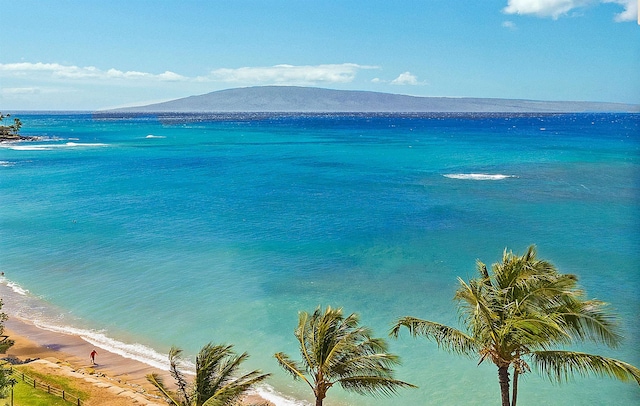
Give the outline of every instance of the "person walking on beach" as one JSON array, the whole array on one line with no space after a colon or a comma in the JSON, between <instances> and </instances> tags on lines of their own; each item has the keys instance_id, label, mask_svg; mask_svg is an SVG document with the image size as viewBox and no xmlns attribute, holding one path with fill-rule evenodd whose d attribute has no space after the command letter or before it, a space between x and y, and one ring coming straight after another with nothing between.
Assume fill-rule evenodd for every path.
<instances>
[{"instance_id":1,"label":"person walking on beach","mask_svg":"<svg viewBox=\"0 0 640 406\"><path fill-rule=\"evenodd\" d=\"M91 361L93 365L96 365L95 360L95 356L97 355L97 351L94 349L90 354Z\"/></svg>"}]
</instances>

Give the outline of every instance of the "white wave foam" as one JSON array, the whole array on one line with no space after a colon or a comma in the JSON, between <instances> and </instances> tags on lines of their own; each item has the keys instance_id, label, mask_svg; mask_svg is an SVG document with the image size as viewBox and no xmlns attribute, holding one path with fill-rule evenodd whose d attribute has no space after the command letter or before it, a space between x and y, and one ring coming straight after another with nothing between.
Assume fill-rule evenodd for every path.
<instances>
[{"instance_id":1,"label":"white wave foam","mask_svg":"<svg viewBox=\"0 0 640 406\"><path fill-rule=\"evenodd\" d=\"M2 147L7 148L12 150L25 151L45 151L57 149L68 148L72 148L83 147L87 148L96 147L103 147L108 146L108 144L100 143L82 143L68 142L64 144L32 144L28 145L22 144L10 144L2 145Z\"/></svg>"},{"instance_id":2,"label":"white wave foam","mask_svg":"<svg viewBox=\"0 0 640 406\"><path fill-rule=\"evenodd\" d=\"M167 137L164 136L158 136L150 134L145 137L145 138L150 139L162 139Z\"/></svg>"},{"instance_id":3,"label":"white wave foam","mask_svg":"<svg viewBox=\"0 0 640 406\"><path fill-rule=\"evenodd\" d=\"M6 285L10 288L12 289L12 291L20 295L25 296L27 295L29 291L23 288L16 283L11 281L7 281Z\"/></svg>"},{"instance_id":4,"label":"white wave foam","mask_svg":"<svg viewBox=\"0 0 640 406\"><path fill-rule=\"evenodd\" d=\"M453 179L476 180L501 180L509 178L513 178L517 177L513 175L495 174L468 173L461 173L457 174L446 174L442 176Z\"/></svg>"},{"instance_id":5,"label":"white wave foam","mask_svg":"<svg viewBox=\"0 0 640 406\"><path fill-rule=\"evenodd\" d=\"M293 399L285 396L276 392L272 387L265 385L258 387L255 391L255 393L262 398L278 406L311 406L312 404L308 402L300 400Z\"/></svg>"},{"instance_id":6,"label":"white wave foam","mask_svg":"<svg viewBox=\"0 0 640 406\"><path fill-rule=\"evenodd\" d=\"M62 334L77 336L97 347L126 358L135 360L144 363L153 367L167 371L169 370L169 365L167 355L161 354L146 346L138 343L133 344L129 344L115 340L100 332L93 331L67 326L61 326L50 324L44 322L34 321L34 324L39 328ZM189 364L188 367L193 368Z\"/></svg>"},{"instance_id":7,"label":"white wave foam","mask_svg":"<svg viewBox=\"0 0 640 406\"><path fill-rule=\"evenodd\" d=\"M7 161L0 161L0 166L5 167L13 166L14 164L13 162Z\"/></svg>"},{"instance_id":8,"label":"white wave foam","mask_svg":"<svg viewBox=\"0 0 640 406\"><path fill-rule=\"evenodd\" d=\"M51 146L39 145L18 145L12 144L10 145L3 145L3 147L8 149L20 151L41 151L53 149L49 147Z\"/></svg>"},{"instance_id":9,"label":"white wave foam","mask_svg":"<svg viewBox=\"0 0 640 406\"><path fill-rule=\"evenodd\" d=\"M68 142L64 145L71 147L103 147L108 145L109 144L99 143L82 143Z\"/></svg>"}]
</instances>

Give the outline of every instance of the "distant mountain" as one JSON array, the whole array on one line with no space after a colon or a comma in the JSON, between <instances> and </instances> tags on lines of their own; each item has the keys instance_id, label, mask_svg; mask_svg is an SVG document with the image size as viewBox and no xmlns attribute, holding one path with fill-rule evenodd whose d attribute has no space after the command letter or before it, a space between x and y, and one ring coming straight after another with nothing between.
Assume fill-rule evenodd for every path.
<instances>
[{"instance_id":1,"label":"distant mountain","mask_svg":"<svg viewBox=\"0 0 640 406\"><path fill-rule=\"evenodd\" d=\"M640 112L640 106L616 103L544 101L479 98L418 97L404 95L363 91L351 91L304 87L278 86L239 88L217 91L202 95L192 96L171 101L143 106L115 109L102 112L150 113L155 112L311 112L499 112Z\"/></svg>"}]
</instances>

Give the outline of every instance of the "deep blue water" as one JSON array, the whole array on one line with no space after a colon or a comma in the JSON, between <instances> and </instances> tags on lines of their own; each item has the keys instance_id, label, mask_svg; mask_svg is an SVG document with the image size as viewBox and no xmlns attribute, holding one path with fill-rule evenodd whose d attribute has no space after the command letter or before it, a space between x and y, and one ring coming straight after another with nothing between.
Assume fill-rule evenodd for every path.
<instances>
[{"instance_id":1,"label":"deep blue water","mask_svg":"<svg viewBox=\"0 0 640 406\"><path fill-rule=\"evenodd\" d=\"M2 294L8 311L51 327L77 331L108 348L120 347L137 357L162 358L173 343L192 355L208 341L232 343L251 354L249 366L277 374L269 383L280 393L309 401L308 388L282 374L271 354L281 351L297 356L294 334L298 311L329 305L360 314L362 322L384 337L396 317L409 315L455 325L458 319L452 297L457 285L456 277L474 277L476 258L490 264L499 260L505 247L519 253L536 243L540 256L556 264L564 272L577 274L588 295L610 302L620 316L626 340L623 347L615 350L587 345L584 349L640 365L640 237L639 232L640 114L501 115L177 115L126 117L80 114L22 114L23 135L43 136L43 141L0 145L0 269L7 275ZM391 350L404 359L397 376L421 387L390 399L372 399L330 390L327 405L498 404L499 392L495 367L439 351L434 343L405 337L390 341ZM593 376L562 385L552 384L533 372L522 379L519 404L629 405L640 402L639 387Z\"/></svg>"}]
</instances>

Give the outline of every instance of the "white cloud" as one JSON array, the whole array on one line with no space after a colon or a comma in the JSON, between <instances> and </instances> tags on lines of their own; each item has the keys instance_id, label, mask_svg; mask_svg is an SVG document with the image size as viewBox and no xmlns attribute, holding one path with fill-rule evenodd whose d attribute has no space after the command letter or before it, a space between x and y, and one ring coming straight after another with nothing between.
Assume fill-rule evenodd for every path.
<instances>
[{"instance_id":1,"label":"white cloud","mask_svg":"<svg viewBox=\"0 0 640 406\"><path fill-rule=\"evenodd\" d=\"M618 22L636 21L638 18L638 0L602 0L603 3L616 3L624 7L624 11L620 13L615 15L614 20Z\"/></svg>"},{"instance_id":2,"label":"white cloud","mask_svg":"<svg viewBox=\"0 0 640 406\"><path fill-rule=\"evenodd\" d=\"M266 67L244 67L232 69L228 68L224 68L215 70L207 77L200 77L199 80L207 80L227 82L238 82L246 84L303 84L326 83L345 83L352 82L359 71L365 69L378 69L375 67L349 63L343 64L330 64L311 66L297 66L284 64Z\"/></svg>"},{"instance_id":3,"label":"white cloud","mask_svg":"<svg viewBox=\"0 0 640 406\"><path fill-rule=\"evenodd\" d=\"M419 82L416 76L407 71L401 74L395 79L390 82L391 84L396 85L419 85L423 83Z\"/></svg>"},{"instance_id":4,"label":"white cloud","mask_svg":"<svg viewBox=\"0 0 640 406\"><path fill-rule=\"evenodd\" d=\"M505 21L502 23L502 27L512 30L515 30L516 28L516 24L512 21Z\"/></svg>"},{"instance_id":5,"label":"white cloud","mask_svg":"<svg viewBox=\"0 0 640 406\"><path fill-rule=\"evenodd\" d=\"M56 63L33 63L23 62L19 63L0 64L0 75L7 76L14 76L19 77L36 74L42 74L49 75L54 78L69 79L73 80L80 79L94 79L103 80L112 79L135 80L144 79L162 81L177 81L186 80L187 78L169 71L160 74L132 71L122 71L113 68L105 71L92 66L84 67L80 67L72 65L64 65Z\"/></svg>"},{"instance_id":6,"label":"white cloud","mask_svg":"<svg viewBox=\"0 0 640 406\"><path fill-rule=\"evenodd\" d=\"M71 64L36 62L23 62L14 63L0 63L0 104L6 105L11 104L13 109L37 110L50 109L52 105L57 109L94 109L108 106L131 105L139 104L142 93L146 99L173 99L190 94L197 94L231 84L238 86L263 85L273 84L281 85L318 86L353 82L363 70L380 69L379 67L362 65L351 63L295 66L291 65L281 65L262 67L244 67L236 69L219 69L199 75L186 76L170 71L155 73L133 70L128 71L115 67L105 68L93 66L79 66ZM117 87L118 91L112 91Z\"/></svg>"},{"instance_id":7,"label":"white cloud","mask_svg":"<svg viewBox=\"0 0 640 406\"><path fill-rule=\"evenodd\" d=\"M618 22L629 21L634 21L637 17L638 9L637 0L508 0L508 4L502 11L507 14L534 15L540 17L549 17L557 19L575 9L599 3L616 3L624 7L624 11L615 15L614 20Z\"/></svg>"},{"instance_id":8,"label":"white cloud","mask_svg":"<svg viewBox=\"0 0 640 406\"><path fill-rule=\"evenodd\" d=\"M348 83L353 81L360 70L379 68L372 66L367 66L350 63L338 64L327 64L311 66L278 65L267 67L244 67L233 69L225 68L214 70L208 75L196 77L186 77L170 71L158 74L136 71L124 71L114 68L103 70L93 66L82 67L52 63L34 63L23 62L17 63L0 64L0 76L8 77L37 78L41 79L46 78L57 80L92 80L105 81L109 80L134 81L151 81L174 82L186 81L195 82L236 82L244 85L255 84L293 84L306 85L322 83Z\"/></svg>"},{"instance_id":9,"label":"white cloud","mask_svg":"<svg viewBox=\"0 0 640 406\"><path fill-rule=\"evenodd\" d=\"M572 10L573 9L584 6L592 2L592 0L508 0L508 5L502 10L507 14L532 14L541 17L551 17L556 19Z\"/></svg>"},{"instance_id":10,"label":"white cloud","mask_svg":"<svg viewBox=\"0 0 640 406\"><path fill-rule=\"evenodd\" d=\"M165 71L164 73L156 75L157 78L164 81L182 81L187 79L186 77L170 71Z\"/></svg>"}]
</instances>

